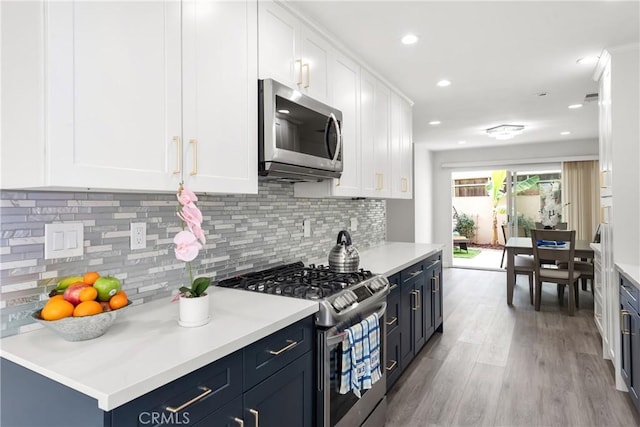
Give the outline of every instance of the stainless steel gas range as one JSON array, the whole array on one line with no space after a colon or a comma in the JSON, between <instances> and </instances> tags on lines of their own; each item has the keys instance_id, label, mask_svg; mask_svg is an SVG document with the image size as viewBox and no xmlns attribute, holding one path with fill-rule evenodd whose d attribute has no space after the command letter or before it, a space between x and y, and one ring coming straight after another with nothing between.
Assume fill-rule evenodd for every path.
<instances>
[{"instance_id":1,"label":"stainless steel gas range","mask_svg":"<svg viewBox=\"0 0 640 427\"><path fill-rule=\"evenodd\" d=\"M338 273L325 266L310 265L305 267L302 262L298 262L238 276L218 282L218 286L228 287L291 297L318 300L320 308L315 318L317 342L316 374L317 380L317 425L326 427L333 426L383 426L386 420L386 373L383 367L381 378L359 398L352 393L342 394L338 392L341 367L342 342L344 337L344 329L374 313L378 314L379 320L381 353L380 360L384 360L386 328L385 316L386 308L386 296L389 292L389 281L384 277L362 269L352 273Z\"/></svg>"}]
</instances>

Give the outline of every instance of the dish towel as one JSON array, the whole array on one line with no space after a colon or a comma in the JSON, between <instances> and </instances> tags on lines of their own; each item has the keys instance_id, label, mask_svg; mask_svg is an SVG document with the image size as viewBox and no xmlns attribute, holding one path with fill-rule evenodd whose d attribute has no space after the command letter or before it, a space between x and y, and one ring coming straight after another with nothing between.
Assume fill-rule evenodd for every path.
<instances>
[{"instance_id":1,"label":"dish towel","mask_svg":"<svg viewBox=\"0 0 640 427\"><path fill-rule=\"evenodd\" d=\"M379 319L376 312L362 321L350 327L345 330L345 337L342 342L342 368L339 394L345 394L352 390L357 397L361 397L361 391L371 388L373 384L379 380L382 376L380 368L380 354Z\"/></svg>"}]
</instances>

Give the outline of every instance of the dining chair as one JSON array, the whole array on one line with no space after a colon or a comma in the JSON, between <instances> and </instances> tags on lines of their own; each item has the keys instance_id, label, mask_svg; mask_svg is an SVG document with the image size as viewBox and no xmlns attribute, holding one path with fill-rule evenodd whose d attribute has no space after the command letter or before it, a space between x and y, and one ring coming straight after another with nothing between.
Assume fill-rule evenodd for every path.
<instances>
[{"instance_id":1,"label":"dining chair","mask_svg":"<svg viewBox=\"0 0 640 427\"><path fill-rule=\"evenodd\" d=\"M559 303L563 305L565 285L569 288L569 305L568 309L569 315L573 316L578 305L578 287L577 283L581 273L574 269L575 239L575 230L548 230L532 229L531 234L534 262L535 284L535 310L540 311L542 282L557 283ZM567 268L559 268L558 264L566 263ZM561 246L558 242L564 242Z\"/></svg>"},{"instance_id":2,"label":"dining chair","mask_svg":"<svg viewBox=\"0 0 640 427\"><path fill-rule=\"evenodd\" d=\"M519 274L528 276L529 282L530 303L534 305L534 265L533 267L534 260L532 256L524 255L516 255L514 258L514 278L514 282ZM503 250L502 258L500 267L503 267L504 258L506 250L507 236L506 229L507 225L501 225L503 237L505 242L505 246Z\"/></svg>"}]
</instances>

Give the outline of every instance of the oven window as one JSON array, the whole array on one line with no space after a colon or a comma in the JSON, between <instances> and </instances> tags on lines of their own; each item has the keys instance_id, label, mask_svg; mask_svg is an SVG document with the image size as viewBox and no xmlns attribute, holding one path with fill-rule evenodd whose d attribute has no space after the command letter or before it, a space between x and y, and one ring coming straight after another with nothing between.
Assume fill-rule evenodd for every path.
<instances>
[{"instance_id":1,"label":"oven window","mask_svg":"<svg viewBox=\"0 0 640 427\"><path fill-rule=\"evenodd\" d=\"M275 121L276 131L276 148L332 160L337 146L338 138L336 129L332 119L326 116L289 100L276 95L276 117Z\"/></svg>"}]
</instances>

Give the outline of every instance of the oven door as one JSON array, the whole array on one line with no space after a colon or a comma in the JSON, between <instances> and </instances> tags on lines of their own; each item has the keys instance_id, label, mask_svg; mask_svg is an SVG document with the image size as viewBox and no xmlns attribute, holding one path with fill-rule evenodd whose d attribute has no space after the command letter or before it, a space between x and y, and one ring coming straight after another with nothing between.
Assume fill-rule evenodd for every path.
<instances>
[{"instance_id":1,"label":"oven door","mask_svg":"<svg viewBox=\"0 0 640 427\"><path fill-rule=\"evenodd\" d=\"M379 318L380 344L380 363L382 376L370 389L361 391L361 398L359 398L351 391L345 394L338 393L341 374L342 342L343 335L334 328L318 331L318 347L321 357L318 358L318 425L326 427L333 426L358 426L362 424L384 398L386 391L386 371L383 366L386 359L386 325L385 320L386 302L382 302L370 312L361 314L361 318L364 319L376 311Z\"/></svg>"}]
</instances>

